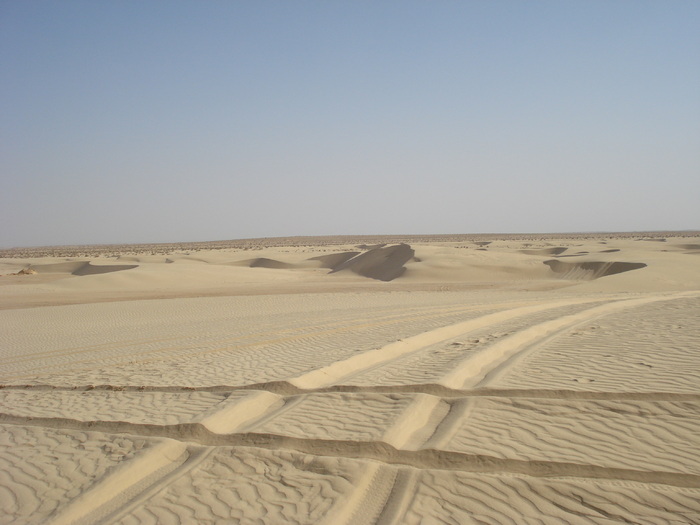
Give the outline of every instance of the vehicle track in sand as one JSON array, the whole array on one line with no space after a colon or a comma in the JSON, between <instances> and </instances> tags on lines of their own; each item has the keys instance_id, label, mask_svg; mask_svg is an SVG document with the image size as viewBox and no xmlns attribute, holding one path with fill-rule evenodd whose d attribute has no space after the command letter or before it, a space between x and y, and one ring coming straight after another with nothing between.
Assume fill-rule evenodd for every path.
<instances>
[{"instance_id":1,"label":"vehicle track in sand","mask_svg":"<svg viewBox=\"0 0 700 525\"><path fill-rule=\"evenodd\" d=\"M202 333L197 325L180 327L174 325L175 336L153 338L129 337L128 332L117 328L109 337L115 339L113 342L56 348L52 350L32 351L13 356L15 341L6 334L0 345L3 360L2 379L6 382L38 377L50 371L53 377L63 370L70 371L72 377L81 371L92 371L97 367L106 365L127 370L130 364L141 368L148 364L171 363L175 366L189 367L189 375L193 375L193 362L216 358L219 353L229 359L247 359L261 351L284 355L289 354L288 361L297 361L309 370L317 366L319 359L333 360L344 359L350 354L371 349L375 340L384 341L395 339L395 335L427 328L438 327L452 320L478 316L482 313L497 309L499 305L438 305L425 308L376 308L362 313L363 319L348 318L347 312L318 312L313 324L301 323L293 316L280 316L252 331L233 319L229 321L223 315L219 331ZM316 349L317 358L310 360L294 354L299 349ZM56 345L61 343L38 339L34 346ZM346 348L337 343L342 336L348 342ZM289 373L305 369L297 367L290 369ZM222 369L223 377L230 375L230 371ZM186 317L187 311L177 312L180 317ZM166 320L172 324L177 318ZM208 367L207 376L213 372Z\"/></svg>"},{"instance_id":2,"label":"vehicle track in sand","mask_svg":"<svg viewBox=\"0 0 700 525\"><path fill-rule=\"evenodd\" d=\"M653 483L687 488L700 489L700 474L657 470L644 470L548 460L528 460L505 458L482 454L470 454L450 450L430 449L409 450L399 449L384 441L331 440L327 439L299 438L275 434L248 432L229 434L215 434L199 423L161 426L142 424L102 422L87 422L58 418L38 418L27 420L3 416L0 425L53 429L60 433L79 431L102 432L108 434L124 434L158 439L159 445L153 447L153 457L145 457L133 463L134 472L145 472L144 477L169 463L184 463L183 455L188 446L229 447L248 447L292 451L299 453L338 458L372 460L392 465L402 465L421 469L454 470L469 472L511 473L539 477L573 477ZM134 478L119 471L118 481L111 480L105 485L112 488L121 487L132 480L140 484L143 476Z\"/></svg>"},{"instance_id":3,"label":"vehicle track in sand","mask_svg":"<svg viewBox=\"0 0 700 525\"><path fill-rule=\"evenodd\" d=\"M503 378L517 373L521 364L558 338L592 322L652 305L681 299L696 306L698 294L683 293L561 301L518 306L442 326L298 374L271 381L197 386L119 384L58 386L38 383L5 385L0 391L0 424L7 436L41 431L60 440L77 433L96 432L113 441L119 434L146 440L150 445L107 470L79 496L51 515L52 523L95 522L147 522L167 511L157 503L165 498L175 507L196 476L222 468L233 469L255 464L254 456L282 477L290 492L309 491L318 482L328 487L313 496L323 513L314 516L329 523L419 523L417 500L431 502L431 485L459 485L483 483L483 498L468 490L461 499L498 498L495 479L506 480L503 490L512 490L550 513L583 519L627 519L635 513L634 495L651 491L662 504L651 503L649 514L673 508L676 515L699 516L700 508L691 502L700 500L700 460L696 455L700 430L700 391L599 390L594 383L576 383L574 389L498 388ZM341 317L326 320L323 328L288 327L278 335L283 345L303 345L317 337L409 322L422 316L420 309L398 316L389 314L369 322L344 323ZM234 479L217 500L203 494L180 504L219 516L247 488ZM392 382L401 368L420 367L443 349L455 350L428 383ZM617 487L619 499L598 503L577 496L602 483ZM452 307L424 313L438 321L475 311ZM292 523L296 512L313 514L311 509L286 508L283 494L275 512ZM34 474L24 473L0 485L1 490L21 490ZM158 420L155 412L167 395L174 420ZM263 494L271 478L268 469L249 486ZM626 449L629 429L633 429L638 453ZM56 396L54 406L41 408L41 396ZM700 362L700 345L687 358ZM459 493L445 505L459 505ZM94 405L93 415L85 409L85 402ZM642 457L649 448L654 450L654 457ZM554 478L562 480L559 485L546 485ZM384 378L379 385L366 378ZM347 473L337 479L329 472ZM39 359L50 353L25 357ZM479 343L463 344L472 337ZM660 495L673 488L682 491Z\"/></svg>"}]
</instances>

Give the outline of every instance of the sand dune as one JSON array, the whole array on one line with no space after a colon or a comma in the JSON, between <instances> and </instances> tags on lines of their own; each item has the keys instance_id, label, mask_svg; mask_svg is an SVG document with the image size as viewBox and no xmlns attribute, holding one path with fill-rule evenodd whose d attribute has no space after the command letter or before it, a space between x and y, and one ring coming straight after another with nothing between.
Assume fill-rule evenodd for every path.
<instances>
[{"instance_id":1,"label":"sand dune","mask_svg":"<svg viewBox=\"0 0 700 525\"><path fill-rule=\"evenodd\" d=\"M568 248L564 247L550 247L552 248L534 249L527 249L521 250L521 254L522 253L529 255L559 255L568 250Z\"/></svg>"},{"instance_id":2,"label":"sand dune","mask_svg":"<svg viewBox=\"0 0 700 525\"><path fill-rule=\"evenodd\" d=\"M414 257L415 252L408 244L401 244L396 246L373 248L368 251L347 260L332 268L332 273L345 270L349 270L362 276L383 281L391 281L401 276L405 271L404 264L409 261Z\"/></svg>"},{"instance_id":3,"label":"sand dune","mask_svg":"<svg viewBox=\"0 0 700 525\"><path fill-rule=\"evenodd\" d=\"M401 239L272 246L202 252L134 253L104 257L21 257L0 259L0 477L0 523L316 523L341 524L510 523L700 523L700 269L688 252L700 239L664 234L665 243L631 236L430 241L403 243ZM34 275L11 275L28 266L45 269ZM130 271L89 272L126 265Z\"/></svg>"},{"instance_id":4,"label":"sand dune","mask_svg":"<svg viewBox=\"0 0 700 525\"><path fill-rule=\"evenodd\" d=\"M348 270L364 277L384 281L390 281L398 278L406 271L404 264L414 258L415 251L406 243L388 247L384 244L369 246L360 244L359 248L367 251L362 252L351 251L313 257L308 260L313 261L318 261L321 267L330 269L332 273Z\"/></svg>"},{"instance_id":5,"label":"sand dune","mask_svg":"<svg viewBox=\"0 0 700 525\"><path fill-rule=\"evenodd\" d=\"M240 261L232 263L230 264L247 267L254 268L283 269L288 269L295 268L296 265L272 259L262 257L258 258Z\"/></svg>"},{"instance_id":6,"label":"sand dune","mask_svg":"<svg viewBox=\"0 0 700 525\"><path fill-rule=\"evenodd\" d=\"M332 270L345 263L356 256L362 252L351 251L313 257L308 260L319 261L322 268L326 268Z\"/></svg>"},{"instance_id":7,"label":"sand dune","mask_svg":"<svg viewBox=\"0 0 700 525\"><path fill-rule=\"evenodd\" d=\"M137 265L95 265L90 262L76 261L72 262L45 264L33 265L29 267L38 273L65 273L76 276L95 275L132 269L137 267Z\"/></svg>"},{"instance_id":8,"label":"sand dune","mask_svg":"<svg viewBox=\"0 0 700 525\"><path fill-rule=\"evenodd\" d=\"M401 276L405 271L404 264L412 258L415 252L406 244L387 247L381 245L374 247L360 246L368 249L363 252L343 252L313 257L296 264L263 257L248 259L231 263L233 265L254 268L285 269L310 268L309 261L317 262L319 267L330 269L332 273L348 270L364 277L385 281L391 281Z\"/></svg>"},{"instance_id":9,"label":"sand dune","mask_svg":"<svg viewBox=\"0 0 700 525\"><path fill-rule=\"evenodd\" d=\"M567 263L556 260L548 260L543 263L551 268L553 272L565 279L595 279L647 267L645 263L624 262L616 261L610 262L590 261L575 263Z\"/></svg>"}]
</instances>

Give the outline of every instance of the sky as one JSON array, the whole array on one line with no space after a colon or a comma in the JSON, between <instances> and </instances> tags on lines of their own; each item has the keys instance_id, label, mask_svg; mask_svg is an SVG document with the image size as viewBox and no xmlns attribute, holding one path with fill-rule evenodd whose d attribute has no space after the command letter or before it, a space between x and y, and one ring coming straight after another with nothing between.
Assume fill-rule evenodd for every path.
<instances>
[{"instance_id":1,"label":"sky","mask_svg":"<svg viewBox=\"0 0 700 525\"><path fill-rule=\"evenodd\" d=\"M72 1L0 0L0 247L49 245L199 241L299 235L584 232L700 229L700 2L694 0L358 1Z\"/></svg>"}]
</instances>

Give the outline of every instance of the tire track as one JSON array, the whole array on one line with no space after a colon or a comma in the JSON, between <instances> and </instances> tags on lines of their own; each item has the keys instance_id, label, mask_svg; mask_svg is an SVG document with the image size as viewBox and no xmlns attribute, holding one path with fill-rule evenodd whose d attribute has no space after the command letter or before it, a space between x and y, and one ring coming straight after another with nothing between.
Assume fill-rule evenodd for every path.
<instances>
[{"instance_id":1,"label":"tire track","mask_svg":"<svg viewBox=\"0 0 700 525\"><path fill-rule=\"evenodd\" d=\"M452 400L448 405L448 411L443 418L439 425L437 425L432 434L426 442L424 448L442 449L449 442L468 418L474 409L476 404L474 399L464 398L466 399Z\"/></svg>"},{"instance_id":2,"label":"tire track","mask_svg":"<svg viewBox=\"0 0 700 525\"><path fill-rule=\"evenodd\" d=\"M535 389L524 390L487 388L492 381L511 371L520 359L568 330L593 319L636 306L698 294L653 295L629 300L610 299L606 304L530 326L464 360L459 367L436 384L353 386L342 382L437 343L477 330L482 330L514 318L575 304L600 303L600 298L522 306L435 329L285 380L236 386L184 387L143 387L109 385L57 388L47 385L13 385L6 390L34 392L97 390L122 390L132 392L199 392L248 393L229 397L197 421L174 424L153 424L117 421L82 421L68 417L34 417L0 412L0 424L131 434L156 438L162 441L142 454L126 461L64 507L52 523L70 523L82 520L102 519L107 511L114 517L122 516L188 472L216 447L249 447L347 459L368 460L367 468L344 504L335 508L327 517L328 523L353 523L359 519L393 524L407 511L419 471L434 470L521 475L539 478L565 477L632 482L700 489L700 475L681 471L651 470L594 464L591 459L566 458L528 459L495 456L481 451L445 450L445 445L469 418L478 398L663 401L700 402L700 395L663 392L599 392ZM336 394L412 394L412 401L378 438L359 440L290 436L264 431L263 424L296 407L311 395ZM383 318L380 322L326 324L323 330L287 329L287 336L273 341L302 342L322 335L397 323L424 316L419 309L410 315ZM226 349L210 349L206 353L220 352ZM146 486L140 496L133 495ZM265 341L242 346L257 346ZM660 469L677 468L660 465Z\"/></svg>"},{"instance_id":3,"label":"tire track","mask_svg":"<svg viewBox=\"0 0 700 525\"><path fill-rule=\"evenodd\" d=\"M338 385L312 390L303 390L284 381L260 383L241 386L181 387L93 385L69 387L46 385L0 385L0 396L3 391L34 391L38 392L57 391L116 391L149 393L154 392L201 392L228 393L250 391L265 391L285 397L300 396L306 394L342 393L357 394L370 393L385 394L390 393L427 394L448 399L482 397L531 398L585 400L589 399L653 401L681 401L696 402L700 401L700 394L653 391L644 392L594 391L559 389L511 389L484 387L473 389L453 389L437 384L369 386Z\"/></svg>"},{"instance_id":4,"label":"tire track","mask_svg":"<svg viewBox=\"0 0 700 525\"><path fill-rule=\"evenodd\" d=\"M183 341L183 337L148 339L77 347L76 352L71 349L61 349L30 354L5 361L6 365L28 363L51 357L68 357L78 354L89 354L98 351L107 351L135 347L129 354L117 356L97 356L90 359L72 360L66 364L52 364L32 367L32 372L5 376L5 380L17 380L34 377L46 370L56 370L57 366L64 368L70 368L72 372L89 371L96 364L108 359L113 366L128 364L135 360L141 365L226 352L244 350L282 344L287 345L308 342L320 337L364 331L369 329L409 323L414 320L438 319L442 317L472 311L493 310L494 306L489 305L467 306L431 306L426 314L426 308L412 308L407 312L391 313L372 318L372 322L362 321L349 321L342 317L328 321L319 329L319 325L296 327L290 327L270 333L266 331L267 338L260 339L261 334L257 332L243 336L205 341L207 348L201 348L202 342L194 343L194 351L188 350L188 346L181 344L149 349L139 348L140 345L172 341ZM143 356L154 356L144 360Z\"/></svg>"},{"instance_id":5,"label":"tire track","mask_svg":"<svg viewBox=\"0 0 700 525\"><path fill-rule=\"evenodd\" d=\"M405 410L397 422L384 433L382 440L398 449L418 450L435 431L449 412L449 405L438 397L426 394L417 394L411 404Z\"/></svg>"},{"instance_id":6,"label":"tire track","mask_svg":"<svg viewBox=\"0 0 700 525\"><path fill-rule=\"evenodd\" d=\"M224 406L199 422L209 431L218 434L230 434L249 424L253 421L257 420L270 411L275 411L284 405L284 400L281 396L265 391L257 391L241 399L228 400L223 402Z\"/></svg>"},{"instance_id":7,"label":"tire track","mask_svg":"<svg viewBox=\"0 0 700 525\"><path fill-rule=\"evenodd\" d=\"M416 469L408 468L399 468L393 484L391 492L379 516L376 521L376 525L399 525L402 523L407 511L411 505L419 483L420 471Z\"/></svg>"},{"instance_id":8,"label":"tire track","mask_svg":"<svg viewBox=\"0 0 700 525\"><path fill-rule=\"evenodd\" d=\"M315 370L287 381L293 385L304 390L313 390L333 385L411 353L417 352L428 346L480 329L517 317L565 306L599 301L601 299L580 299L569 300L523 307L501 311L422 333L384 346L378 349L366 352Z\"/></svg>"},{"instance_id":9,"label":"tire track","mask_svg":"<svg viewBox=\"0 0 700 525\"><path fill-rule=\"evenodd\" d=\"M532 461L433 449L401 450L381 441L367 441L363 442L342 440L309 439L251 432L225 435L214 434L200 424L184 424L163 426L127 423L84 422L60 418L43 418L29 419L4 416L0 423L27 426L39 426L62 429L99 431L107 433L125 433L151 437L170 438L165 444L142 462L150 473L156 467L179 461L178 466L184 462L182 456L187 450L187 446L178 440L184 440L206 446L217 446L250 447L274 450L282 449L313 455L378 461L386 464L407 466L423 470L446 470L485 473L508 473L539 477L567 477L625 481L666 485L687 488L700 488L700 475L675 472L649 471L564 462L537 460ZM106 502L104 494L108 493L107 487L113 487L125 482L140 471L131 471L136 463L132 463L118 478L105 479L107 484L98 486L98 496L91 505L91 512ZM71 516L79 510L71 510L72 504L65 512Z\"/></svg>"},{"instance_id":10,"label":"tire track","mask_svg":"<svg viewBox=\"0 0 700 525\"><path fill-rule=\"evenodd\" d=\"M531 327L490 346L475 355L468 358L464 361L452 372L444 377L440 382L443 386L454 389L466 389L484 387L498 375L505 373L515 362L515 358L523 357L527 352L536 349L538 345L565 331L597 318L626 309L660 301L668 301L687 296L687 293L670 296L655 296L618 301L589 309L579 313L554 319ZM486 377L490 376L487 382Z\"/></svg>"},{"instance_id":11,"label":"tire track","mask_svg":"<svg viewBox=\"0 0 700 525\"><path fill-rule=\"evenodd\" d=\"M58 357L105 350L116 348L121 349L128 347L173 341L182 340L182 336L174 337L134 339L104 343L26 353L16 357L7 357L2 361L7 365L51 357ZM434 318L451 313L494 309L500 305L485 305L467 306L452 306L413 307L399 313L394 312L374 317L374 320L379 322L392 321L397 323L407 318ZM342 330L352 330L363 325L353 321L348 321L346 317L342 316L337 318L332 318L312 326L295 326L279 330L275 333L290 335L297 333L301 334L313 327L313 333L318 333L320 327L323 334L326 330L330 333L337 329ZM219 345L233 343L259 337L258 332L242 336L217 340L213 343ZM180 345L154 350L150 352L165 351L180 348Z\"/></svg>"},{"instance_id":12,"label":"tire track","mask_svg":"<svg viewBox=\"0 0 700 525\"><path fill-rule=\"evenodd\" d=\"M125 496L131 488L139 485L155 475L157 476L164 472L168 473L183 464L189 456L186 444L177 440L168 439L117 467L64 507L59 514L49 521L53 525L67 525L84 520L115 499Z\"/></svg>"},{"instance_id":13,"label":"tire track","mask_svg":"<svg viewBox=\"0 0 700 525\"><path fill-rule=\"evenodd\" d=\"M141 491L134 497L129 497L131 490L122 492L121 497L114 499L89 516L90 522L96 522L100 520L107 523L114 523L127 516L134 510L148 501L157 494L176 482L180 478L185 476L199 466L212 454L216 451L216 447L198 447L188 446L189 457L180 466L159 478L149 486ZM115 499L120 499L117 505L113 504ZM95 514L99 512L102 516L98 519ZM133 484L130 488L137 488L137 484Z\"/></svg>"},{"instance_id":14,"label":"tire track","mask_svg":"<svg viewBox=\"0 0 700 525\"><path fill-rule=\"evenodd\" d=\"M344 498L341 504L336 506L325 518L321 523L329 525L352 525L358 523L373 523L384 507L385 503L389 496L396 476L396 471L379 462L369 462L362 477L355 482L352 492Z\"/></svg>"}]
</instances>

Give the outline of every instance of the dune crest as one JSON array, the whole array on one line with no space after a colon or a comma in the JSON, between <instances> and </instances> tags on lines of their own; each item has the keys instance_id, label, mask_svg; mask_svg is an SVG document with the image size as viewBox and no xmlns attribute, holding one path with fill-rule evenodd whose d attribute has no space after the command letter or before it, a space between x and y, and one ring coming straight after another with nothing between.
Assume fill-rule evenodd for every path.
<instances>
[{"instance_id":1,"label":"dune crest","mask_svg":"<svg viewBox=\"0 0 700 525\"><path fill-rule=\"evenodd\" d=\"M538 249L527 249L521 250L521 253L529 255L558 255L566 251L569 248L563 247L550 247L552 248Z\"/></svg>"},{"instance_id":2,"label":"dune crest","mask_svg":"<svg viewBox=\"0 0 700 525\"><path fill-rule=\"evenodd\" d=\"M313 257L308 260L314 261L318 261L321 263L321 267L333 270L337 267L360 254L362 252L351 251Z\"/></svg>"},{"instance_id":3,"label":"dune crest","mask_svg":"<svg viewBox=\"0 0 700 525\"><path fill-rule=\"evenodd\" d=\"M335 253L312 257L296 264L263 257L238 261L230 264L234 266L240 266L252 268L285 269L296 269L308 267L311 260L321 267L331 270L329 274L347 270L364 277L382 281L391 281L401 276L406 270L404 264L414 259L415 252L407 243L391 246L379 245L364 252L352 251Z\"/></svg>"},{"instance_id":4,"label":"dune crest","mask_svg":"<svg viewBox=\"0 0 700 525\"><path fill-rule=\"evenodd\" d=\"M73 262L33 265L30 268L38 273L65 273L77 276L95 275L100 274L116 272L135 268L139 265L94 265L88 261L77 261Z\"/></svg>"},{"instance_id":5,"label":"dune crest","mask_svg":"<svg viewBox=\"0 0 700 525\"><path fill-rule=\"evenodd\" d=\"M235 266L241 266L253 268L284 269L292 269L297 267L297 265L277 260L261 257L259 258L249 259L232 263L231 264Z\"/></svg>"},{"instance_id":6,"label":"dune crest","mask_svg":"<svg viewBox=\"0 0 700 525\"><path fill-rule=\"evenodd\" d=\"M406 269L403 265L413 259L415 252L409 245L403 243L395 246L375 248L347 260L332 269L331 273L348 270L360 275L374 279L384 281L391 281L403 275Z\"/></svg>"}]
</instances>

